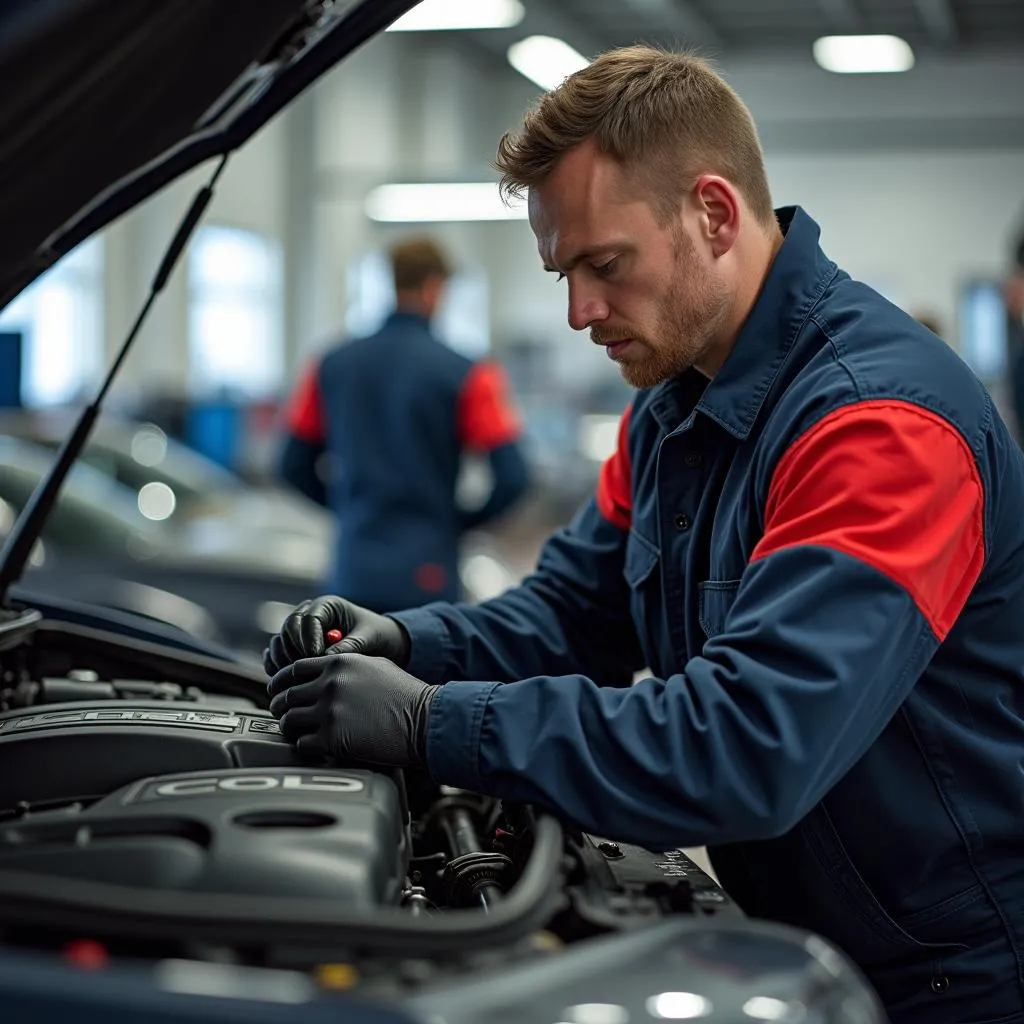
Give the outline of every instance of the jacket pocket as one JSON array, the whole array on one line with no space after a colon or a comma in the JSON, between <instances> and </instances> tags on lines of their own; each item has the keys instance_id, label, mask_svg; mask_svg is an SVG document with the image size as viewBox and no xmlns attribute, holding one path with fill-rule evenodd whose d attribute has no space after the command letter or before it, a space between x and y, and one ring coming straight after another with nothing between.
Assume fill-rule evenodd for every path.
<instances>
[{"instance_id":1,"label":"jacket pocket","mask_svg":"<svg viewBox=\"0 0 1024 1024\"><path fill-rule=\"evenodd\" d=\"M800 830L823 871L838 902L834 909L837 942L860 964L883 962L903 954L951 954L969 948L965 943L954 941L927 941L911 933L907 928L930 923L928 914L909 915L899 924L880 902L852 861L824 804L819 804L800 825ZM972 891L953 896L947 903L931 909L932 920L951 914L973 902L977 895Z\"/></svg>"},{"instance_id":2,"label":"jacket pocket","mask_svg":"<svg viewBox=\"0 0 1024 1024\"><path fill-rule=\"evenodd\" d=\"M740 584L740 579L722 581L710 580L698 584L698 606L699 622L706 636L709 640L723 632L727 616L735 600Z\"/></svg>"}]
</instances>

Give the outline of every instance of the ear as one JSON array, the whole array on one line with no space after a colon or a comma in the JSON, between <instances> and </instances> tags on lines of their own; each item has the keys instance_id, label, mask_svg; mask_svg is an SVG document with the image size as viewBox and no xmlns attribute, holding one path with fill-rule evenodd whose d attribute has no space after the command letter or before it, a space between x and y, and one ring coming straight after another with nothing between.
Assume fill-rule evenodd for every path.
<instances>
[{"instance_id":1,"label":"ear","mask_svg":"<svg viewBox=\"0 0 1024 1024\"><path fill-rule=\"evenodd\" d=\"M742 211L741 201L736 188L725 179L715 175L705 174L698 179L693 192L700 209L702 230L715 258L719 257L730 251L738 238Z\"/></svg>"}]
</instances>

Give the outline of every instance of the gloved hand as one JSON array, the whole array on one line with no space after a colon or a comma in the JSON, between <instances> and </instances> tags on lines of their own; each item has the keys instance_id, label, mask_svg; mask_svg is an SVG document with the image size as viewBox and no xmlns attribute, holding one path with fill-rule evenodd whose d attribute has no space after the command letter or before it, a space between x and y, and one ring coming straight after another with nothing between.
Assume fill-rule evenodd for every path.
<instances>
[{"instance_id":1,"label":"gloved hand","mask_svg":"<svg viewBox=\"0 0 1024 1024\"><path fill-rule=\"evenodd\" d=\"M408 768L425 766L428 718L431 701L440 686L423 683L386 658L349 654L334 655L297 661L278 672L269 683L270 710L280 721L282 733L305 756L330 755L339 760Z\"/></svg>"},{"instance_id":2,"label":"gloved hand","mask_svg":"<svg viewBox=\"0 0 1024 1024\"><path fill-rule=\"evenodd\" d=\"M270 677L299 659L320 657L326 653L355 653L386 658L403 667L409 662L410 640L404 628L394 620L361 607L337 596L323 596L301 603L287 618L280 632L272 638L264 654L264 669ZM325 638L330 629L342 632L343 639L328 649Z\"/></svg>"}]
</instances>

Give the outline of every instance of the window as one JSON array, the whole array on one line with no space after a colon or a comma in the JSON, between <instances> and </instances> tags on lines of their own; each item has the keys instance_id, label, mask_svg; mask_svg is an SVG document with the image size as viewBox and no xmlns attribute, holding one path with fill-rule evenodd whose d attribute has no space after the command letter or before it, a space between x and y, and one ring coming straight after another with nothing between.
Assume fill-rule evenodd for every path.
<instances>
[{"instance_id":1,"label":"window","mask_svg":"<svg viewBox=\"0 0 1024 1024\"><path fill-rule=\"evenodd\" d=\"M93 238L81 244L31 285L0 314L0 328L21 332L23 337L22 402L28 406L51 406L65 404L79 399L100 381L103 359L103 239Z\"/></svg>"},{"instance_id":2,"label":"window","mask_svg":"<svg viewBox=\"0 0 1024 1024\"><path fill-rule=\"evenodd\" d=\"M277 392L283 372L282 287L283 270L280 249L272 240L251 231L212 225L199 228L189 253L189 311L190 383L193 393L203 397L227 391L243 398L262 398Z\"/></svg>"},{"instance_id":3,"label":"window","mask_svg":"<svg viewBox=\"0 0 1024 1024\"><path fill-rule=\"evenodd\" d=\"M1008 337L1008 316L999 281L970 281L962 290L959 309L960 325L960 346L962 357L981 379L991 382L999 379L1007 372L1009 364Z\"/></svg>"}]
</instances>

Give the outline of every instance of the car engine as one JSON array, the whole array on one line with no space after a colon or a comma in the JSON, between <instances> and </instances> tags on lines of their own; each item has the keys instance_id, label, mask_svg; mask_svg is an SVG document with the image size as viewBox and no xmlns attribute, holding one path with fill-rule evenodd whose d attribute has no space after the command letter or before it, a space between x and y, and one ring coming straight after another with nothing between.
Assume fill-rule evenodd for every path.
<instances>
[{"instance_id":1,"label":"car engine","mask_svg":"<svg viewBox=\"0 0 1024 1024\"><path fill-rule=\"evenodd\" d=\"M356 988L358 997L389 1002L422 999L422 1019L507 1020L528 989L539 1019L554 1020L584 977L583 1003L604 989L608 1005L653 998L682 971L697 979L711 964L715 1006L728 1021L760 999L824 1009L805 1024L875 1024L874 1010L860 1017L848 1007L873 1006L858 977L828 946L746 918L720 887L680 850L651 851L583 833L539 809L438 786L424 774L300 760L268 711L265 682L257 669L130 635L29 613L0 623L0 946L88 968L115 962L207 984L211 976L186 970L270 971L272 978L305 978L319 990ZM595 976L594 957L612 958ZM557 974L544 973L549 960L558 961Z\"/></svg>"},{"instance_id":2,"label":"car engine","mask_svg":"<svg viewBox=\"0 0 1024 1024\"><path fill-rule=\"evenodd\" d=\"M53 948L86 934L136 954L205 955L212 947L255 962L314 963L324 943L352 958L464 955L529 947L540 931L564 941L628 929L670 913L740 914L723 892L679 850L653 853L575 832L528 807L510 807L479 795L440 788L422 775L359 766L303 763L266 709L263 680L224 678L223 666L205 678L192 659L177 659L176 671L125 673L146 660L123 638L116 652L90 645L89 631L61 625L62 643L47 642L45 623L33 645L5 658L0 697L0 899L8 916L19 901L2 880L17 879L17 894L35 908L24 916L27 940ZM37 928L39 905L50 897L55 927Z\"/></svg>"}]
</instances>

